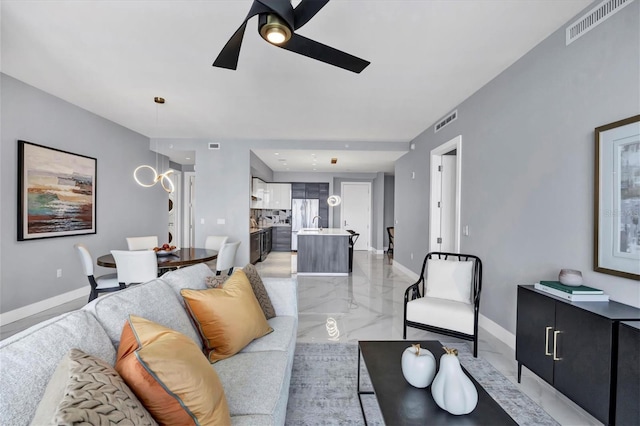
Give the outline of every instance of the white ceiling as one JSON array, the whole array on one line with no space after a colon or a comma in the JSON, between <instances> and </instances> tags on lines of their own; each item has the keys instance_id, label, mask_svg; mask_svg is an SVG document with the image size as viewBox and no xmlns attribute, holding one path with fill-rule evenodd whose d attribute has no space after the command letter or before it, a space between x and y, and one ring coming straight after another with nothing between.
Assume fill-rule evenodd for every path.
<instances>
[{"instance_id":1,"label":"white ceiling","mask_svg":"<svg viewBox=\"0 0 640 426\"><path fill-rule=\"evenodd\" d=\"M377 141L406 143L450 111L589 4L591 0L332 0L298 33L372 62L361 74L355 74L266 44L257 33L257 17L247 25L237 71L211 67L213 60L248 13L252 0L83 0L1 0L1 71L7 74L144 135L156 138L202 138L214 141L237 140L275 140L298 141L301 149L313 149L324 141ZM336 154L355 171L368 161L379 161L386 155L346 151ZM154 96L166 97L166 104L156 108ZM265 151L263 161L270 165L274 153ZM388 158L386 164L376 162L376 167L388 167L396 158ZM295 168L312 171L312 166L298 163ZM292 165L298 154L287 152Z\"/></svg>"}]
</instances>

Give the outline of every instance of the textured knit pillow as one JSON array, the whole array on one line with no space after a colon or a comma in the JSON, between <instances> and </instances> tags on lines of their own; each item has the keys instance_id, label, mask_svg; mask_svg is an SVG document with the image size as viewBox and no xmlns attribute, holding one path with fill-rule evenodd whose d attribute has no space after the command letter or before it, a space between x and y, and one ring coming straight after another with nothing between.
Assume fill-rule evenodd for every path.
<instances>
[{"instance_id":1,"label":"textured knit pillow","mask_svg":"<svg viewBox=\"0 0 640 426\"><path fill-rule=\"evenodd\" d=\"M159 423L170 425L227 425L231 423L227 402L221 382L199 347L192 339L176 331L131 314L123 329L117 355L116 369L147 409Z\"/></svg>"},{"instance_id":2,"label":"textured knit pillow","mask_svg":"<svg viewBox=\"0 0 640 426\"><path fill-rule=\"evenodd\" d=\"M473 261L456 261L437 259L427 259L427 265L426 288L426 296L461 302L471 304L471 291L473 268Z\"/></svg>"},{"instance_id":3,"label":"textured knit pillow","mask_svg":"<svg viewBox=\"0 0 640 426\"><path fill-rule=\"evenodd\" d=\"M243 269L244 272L249 280L254 293L267 320L276 316L276 313L265 287L260 277L256 268L253 264L249 263Z\"/></svg>"},{"instance_id":4,"label":"textured knit pillow","mask_svg":"<svg viewBox=\"0 0 640 426\"><path fill-rule=\"evenodd\" d=\"M266 319L262 310L255 296L248 279L242 270L236 270L225 283L223 287L203 290L182 289L181 292L188 312L194 321L204 343L206 353L210 362L215 362L229 357L237 353L252 341L273 331Z\"/></svg>"},{"instance_id":5,"label":"textured knit pillow","mask_svg":"<svg viewBox=\"0 0 640 426\"><path fill-rule=\"evenodd\" d=\"M220 274L222 275L207 276L205 279L205 283L208 288L221 288L224 283L230 276L227 274Z\"/></svg>"},{"instance_id":6,"label":"textured knit pillow","mask_svg":"<svg viewBox=\"0 0 640 426\"><path fill-rule=\"evenodd\" d=\"M69 353L62 359L45 391L44 395L33 420L31 424L54 424L58 425L85 424L100 425L105 424L158 425L149 413L113 367L104 361L77 349L71 349ZM57 407L51 404L57 402Z\"/></svg>"}]
</instances>

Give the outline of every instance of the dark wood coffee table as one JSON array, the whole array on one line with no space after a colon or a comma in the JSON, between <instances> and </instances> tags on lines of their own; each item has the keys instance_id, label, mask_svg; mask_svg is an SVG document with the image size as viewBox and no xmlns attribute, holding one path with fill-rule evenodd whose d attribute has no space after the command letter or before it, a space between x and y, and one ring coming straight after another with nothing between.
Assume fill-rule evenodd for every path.
<instances>
[{"instance_id":1,"label":"dark wood coffee table","mask_svg":"<svg viewBox=\"0 0 640 426\"><path fill-rule=\"evenodd\" d=\"M478 392L478 404L472 412L466 415L457 416L449 413L437 406L431 394L431 388L419 389L412 386L404 378L401 368L401 358L403 351L414 343L420 343L421 348L425 348L433 353L439 366L440 356L445 353L440 342L436 341L425 341L418 342L408 341L359 341L358 350L358 382L357 386L358 396L364 420L366 426L366 418L362 401L362 394L375 394L386 425L518 425L481 386L474 378L463 369L474 384ZM372 383L373 391L363 391L360 387L360 354L364 362Z\"/></svg>"}]
</instances>

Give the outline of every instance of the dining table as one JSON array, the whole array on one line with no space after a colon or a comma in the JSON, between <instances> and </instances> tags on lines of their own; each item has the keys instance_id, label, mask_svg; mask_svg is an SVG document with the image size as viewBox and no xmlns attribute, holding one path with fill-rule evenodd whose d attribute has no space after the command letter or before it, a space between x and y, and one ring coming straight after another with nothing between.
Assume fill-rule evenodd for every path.
<instances>
[{"instance_id":1,"label":"dining table","mask_svg":"<svg viewBox=\"0 0 640 426\"><path fill-rule=\"evenodd\" d=\"M218 251L204 248L181 248L170 254L161 254L157 255L158 269L174 269L179 267L191 265L199 263L208 262L216 259L218 255ZM116 263L112 254L106 254L97 258L97 265L109 268L116 268Z\"/></svg>"}]
</instances>

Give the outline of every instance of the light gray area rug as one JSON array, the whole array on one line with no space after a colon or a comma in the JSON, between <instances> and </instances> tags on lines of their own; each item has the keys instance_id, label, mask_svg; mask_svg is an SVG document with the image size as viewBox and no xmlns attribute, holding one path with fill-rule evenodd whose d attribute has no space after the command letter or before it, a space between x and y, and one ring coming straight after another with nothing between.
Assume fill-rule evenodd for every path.
<instances>
[{"instance_id":1,"label":"light gray area rug","mask_svg":"<svg viewBox=\"0 0 640 426\"><path fill-rule=\"evenodd\" d=\"M357 394L357 345L353 343L297 343L294 358L286 420L286 425L364 425ZM470 373L517 423L524 426L534 425L555 426L559 424L485 360L472 357L468 343L452 343L445 346L458 349L461 363ZM368 425L384 425L377 403L374 396L364 395L363 399ZM363 365L361 373L361 390L371 390L366 370Z\"/></svg>"}]
</instances>

